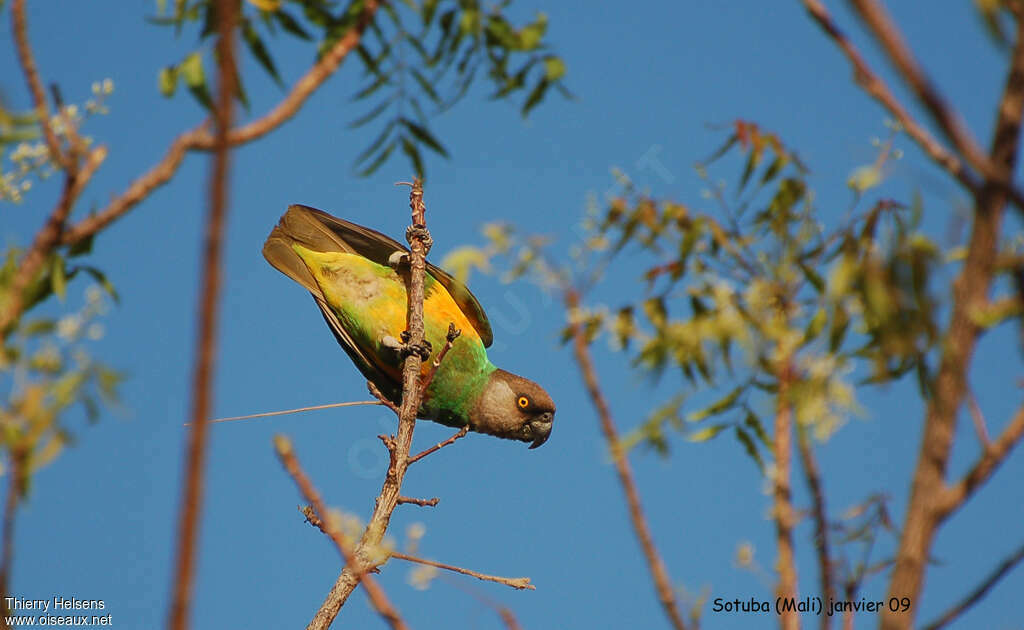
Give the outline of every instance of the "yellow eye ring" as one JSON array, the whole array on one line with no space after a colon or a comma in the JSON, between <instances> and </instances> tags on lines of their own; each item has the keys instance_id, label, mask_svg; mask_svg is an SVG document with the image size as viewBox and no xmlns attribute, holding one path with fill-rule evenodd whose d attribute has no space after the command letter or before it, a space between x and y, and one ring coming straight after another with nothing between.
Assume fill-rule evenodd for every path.
<instances>
[{"instance_id":1,"label":"yellow eye ring","mask_svg":"<svg viewBox=\"0 0 1024 630\"><path fill-rule=\"evenodd\" d=\"M521 396L517 399L517 403L520 408L524 408L524 409L529 406L529 399L525 396Z\"/></svg>"}]
</instances>

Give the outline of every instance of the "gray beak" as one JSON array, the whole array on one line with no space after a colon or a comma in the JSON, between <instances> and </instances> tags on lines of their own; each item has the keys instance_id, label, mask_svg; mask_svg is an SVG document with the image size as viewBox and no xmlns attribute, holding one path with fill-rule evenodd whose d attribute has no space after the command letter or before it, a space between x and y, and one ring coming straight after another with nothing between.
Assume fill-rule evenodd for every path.
<instances>
[{"instance_id":1,"label":"gray beak","mask_svg":"<svg viewBox=\"0 0 1024 630\"><path fill-rule=\"evenodd\" d=\"M531 432L533 436L532 444L527 448L534 449L545 443L549 437L553 424L553 414L550 412L546 412L533 419L530 423Z\"/></svg>"}]
</instances>

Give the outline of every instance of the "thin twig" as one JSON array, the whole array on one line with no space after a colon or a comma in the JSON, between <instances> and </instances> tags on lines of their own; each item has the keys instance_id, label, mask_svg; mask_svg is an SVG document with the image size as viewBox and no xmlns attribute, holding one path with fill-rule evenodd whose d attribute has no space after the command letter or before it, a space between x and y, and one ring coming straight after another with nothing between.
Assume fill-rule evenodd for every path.
<instances>
[{"instance_id":1,"label":"thin twig","mask_svg":"<svg viewBox=\"0 0 1024 630\"><path fill-rule=\"evenodd\" d=\"M65 168L71 164L68 158L63 152L59 141L52 127L45 93L28 39L25 15L25 0L14 0L11 5L12 29L18 58L33 101L35 114L43 131L45 140L52 160L57 164Z\"/></svg>"},{"instance_id":2,"label":"thin twig","mask_svg":"<svg viewBox=\"0 0 1024 630\"><path fill-rule=\"evenodd\" d=\"M806 429L797 427L798 448L805 477L812 500L812 510L815 532L814 537L819 567L822 597L826 601L834 601L836 593L834 584L830 545L828 535L829 530L820 470L817 464ZM831 615L820 615L820 630L829 630L831 623Z\"/></svg>"},{"instance_id":3,"label":"thin twig","mask_svg":"<svg viewBox=\"0 0 1024 630\"><path fill-rule=\"evenodd\" d=\"M973 392L968 389L967 396L967 402L969 411L979 440L985 449L989 448L991 442L984 416L982 412L979 404Z\"/></svg>"},{"instance_id":4,"label":"thin twig","mask_svg":"<svg viewBox=\"0 0 1024 630\"><path fill-rule=\"evenodd\" d=\"M993 178L995 171L988 157L959 116L928 79L885 9L874 0L849 0L852 5L881 45L903 79L909 86L960 154L981 174L988 179Z\"/></svg>"},{"instance_id":5,"label":"thin twig","mask_svg":"<svg viewBox=\"0 0 1024 630\"><path fill-rule=\"evenodd\" d=\"M226 220L230 148L226 138L232 124L236 69L234 37L241 0L219 0L217 7L218 24L217 57L218 61L217 96L215 115L217 146L210 172L210 203L204 238L198 331L192 388L192 423L186 455L186 478L179 519L175 575L169 623L172 630L185 630L189 625L200 512L202 507L204 466L209 432L207 423L212 397L220 289L222 280L221 267L224 228Z\"/></svg>"},{"instance_id":6,"label":"thin twig","mask_svg":"<svg viewBox=\"0 0 1024 630\"><path fill-rule=\"evenodd\" d=\"M912 116L893 94L883 80L872 70L858 50L834 22L823 4L818 0L802 0L807 11L847 57L854 70L854 81L886 109L929 156L934 161L958 180L969 190L976 191L980 185L976 177L965 167L958 157L949 150Z\"/></svg>"},{"instance_id":7,"label":"thin twig","mask_svg":"<svg viewBox=\"0 0 1024 630\"><path fill-rule=\"evenodd\" d=\"M493 582L505 585L518 590L536 590L536 587L530 583L530 578L526 577L516 578L509 578L484 574L471 570L459 567L425 559L399 552L393 551L390 556L396 558L424 565L442 569L473 577L485 581Z\"/></svg>"},{"instance_id":8,"label":"thin twig","mask_svg":"<svg viewBox=\"0 0 1024 630\"><path fill-rule=\"evenodd\" d=\"M596 371L582 327L577 323L573 323L572 328L574 355L590 397L596 409L621 484L625 493L633 527L642 549L650 571L658 598L672 626L677 630L685 630L686 625L679 611L671 581L664 563L656 547L644 514L629 462L620 440L607 402L600 387ZM570 289L565 292L566 307L571 314L579 308L579 294Z\"/></svg>"},{"instance_id":9,"label":"thin twig","mask_svg":"<svg viewBox=\"0 0 1024 630\"><path fill-rule=\"evenodd\" d=\"M264 116L242 127L230 131L229 142L234 146L250 142L272 131L295 115L307 100L337 69L350 52L357 47L365 29L372 20L380 4L374 0L365 3L361 17L352 28L295 83L283 100ZM180 134L174 139L161 161L135 180L125 191L102 209L69 228L62 239L64 245L73 244L98 232L133 208L155 189L170 180L176 172L188 151L213 149L213 138L203 124Z\"/></svg>"},{"instance_id":10,"label":"thin twig","mask_svg":"<svg viewBox=\"0 0 1024 630\"><path fill-rule=\"evenodd\" d=\"M355 552L335 523L328 518L326 508L319 493L302 469L294 453L294 449L289 439L279 435L274 438L275 450L281 462L298 487L303 497L311 506L305 513L309 521L314 524L333 540L347 567L356 565ZM362 583L373 606L377 611L394 629L408 629L406 624L372 576L368 575L361 566L356 571L356 579Z\"/></svg>"},{"instance_id":11,"label":"thin twig","mask_svg":"<svg viewBox=\"0 0 1024 630\"><path fill-rule=\"evenodd\" d=\"M435 356L434 360L431 362L429 370L425 375L421 376L420 385L420 391L426 392L433 380L444 358L451 348L456 340L461 334L461 330L455 328L454 323L449 323L445 344L442 348Z\"/></svg>"},{"instance_id":12,"label":"thin twig","mask_svg":"<svg viewBox=\"0 0 1024 630\"><path fill-rule=\"evenodd\" d=\"M106 156L106 147L99 146L87 155L84 164L80 163L77 155L65 155L52 128L43 88L27 37L27 29L24 11L24 0L16 0L12 5L12 28L23 73L32 96L37 117L44 132L53 161L64 170L64 184L60 198L44 225L37 233L30 247L20 261L8 288L6 299L0 309L0 341L13 329L25 306L24 294L62 239L67 219L76 200Z\"/></svg>"},{"instance_id":13,"label":"thin twig","mask_svg":"<svg viewBox=\"0 0 1024 630\"><path fill-rule=\"evenodd\" d=\"M437 496L430 499L420 499L402 496L398 496L397 501L397 505L406 504L411 504L423 507L434 507L438 504L440 500Z\"/></svg>"},{"instance_id":14,"label":"thin twig","mask_svg":"<svg viewBox=\"0 0 1024 630\"><path fill-rule=\"evenodd\" d=\"M1024 559L1024 544L1018 549L1002 560L998 566L974 589L962 600L949 608L935 620L925 625L922 630L938 630L947 625L976 603L1002 578Z\"/></svg>"},{"instance_id":15,"label":"thin twig","mask_svg":"<svg viewBox=\"0 0 1024 630\"><path fill-rule=\"evenodd\" d=\"M422 393L419 388L422 359L419 352L411 351L406 356L403 372L402 403L398 412L399 424L396 437L384 439L390 454L389 466L371 518L357 547L357 551L379 545L386 531L399 496L402 482L409 464L409 452ZM408 348L422 348L424 337L423 311L425 260L431 238L425 223L425 208L422 198L422 182L417 178L413 183L410 195L412 225L406 232L410 247L409 266L403 267L406 280ZM306 630L324 630L331 624L358 582L355 578L355 568L346 566Z\"/></svg>"},{"instance_id":16,"label":"thin twig","mask_svg":"<svg viewBox=\"0 0 1024 630\"><path fill-rule=\"evenodd\" d=\"M325 409L356 406L374 406L383 404L378 400L372 401L359 401L325 404L271 412L267 412L208 420L207 423L211 424L249 419L266 417L290 414ZM185 426L191 426L191 423L185 423Z\"/></svg>"},{"instance_id":17,"label":"thin twig","mask_svg":"<svg viewBox=\"0 0 1024 630\"><path fill-rule=\"evenodd\" d=\"M453 443L468 434L469 426L463 426L460 430L447 439L432 446L419 453L414 456L410 457L408 463L411 464L435 452L440 449Z\"/></svg>"},{"instance_id":18,"label":"thin twig","mask_svg":"<svg viewBox=\"0 0 1024 630\"><path fill-rule=\"evenodd\" d=\"M776 596L787 600L795 599L797 594L797 578L792 531L795 524L795 519L791 495L792 404L789 398L793 374L792 366L788 358L780 362L778 377L778 388L773 441L774 467L773 480L773 519L776 525L776 544L778 552L777 568L779 577L776 587ZM797 630L800 626L800 618L795 610L787 609L780 614L780 627L784 630Z\"/></svg>"},{"instance_id":19,"label":"thin twig","mask_svg":"<svg viewBox=\"0 0 1024 630\"><path fill-rule=\"evenodd\" d=\"M1024 434L1024 405L1017 411L998 438L987 446L978 460L958 482L946 490L941 497L937 511L940 519L946 519L969 498L990 476L1020 442Z\"/></svg>"},{"instance_id":20,"label":"thin twig","mask_svg":"<svg viewBox=\"0 0 1024 630\"><path fill-rule=\"evenodd\" d=\"M380 404L386 406L397 414L399 413L399 406L394 403L383 394L377 386L371 381L367 381L367 389L370 394L375 397Z\"/></svg>"}]
</instances>

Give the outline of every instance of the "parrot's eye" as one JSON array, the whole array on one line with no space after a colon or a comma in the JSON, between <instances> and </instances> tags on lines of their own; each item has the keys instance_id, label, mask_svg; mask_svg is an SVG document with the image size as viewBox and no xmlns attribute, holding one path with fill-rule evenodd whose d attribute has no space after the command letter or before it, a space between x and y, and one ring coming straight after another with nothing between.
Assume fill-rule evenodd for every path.
<instances>
[{"instance_id":1,"label":"parrot's eye","mask_svg":"<svg viewBox=\"0 0 1024 630\"><path fill-rule=\"evenodd\" d=\"M520 396L517 400L517 404L521 409L525 409L529 406L530 402L527 396Z\"/></svg>"}]
</instances>

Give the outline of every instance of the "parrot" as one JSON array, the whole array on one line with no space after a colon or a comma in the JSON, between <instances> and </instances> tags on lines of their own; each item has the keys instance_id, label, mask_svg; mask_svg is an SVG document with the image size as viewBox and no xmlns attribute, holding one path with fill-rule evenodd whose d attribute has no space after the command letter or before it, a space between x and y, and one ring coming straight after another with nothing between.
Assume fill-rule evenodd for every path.
<instances>
[{"instance_id":1,"label":"parrot","mask_svg":"<svg viewBox=\"0 0 1024 630\"><path fill-rule=\"evenodd\" d=\"M261 252L271 265L310 292L334 336L363 376L394 404L400 404L403 356L393 343L406 329L406 283L396 270L398 255L408 253L408 249L381 233L304 205L290 205L268 237ZM496 367L486 355L494 337L482 306L464 284L427 261L424 279L424 338L433 348L442 348L450 324L461 331L441 363L420 404L417 417L452 427L528 443L532 450L546 442L552 429L555 405L547 391L533 381ZM428 373L430 361L423 361L422 374Z\"/></svg>"}]
</instances>

